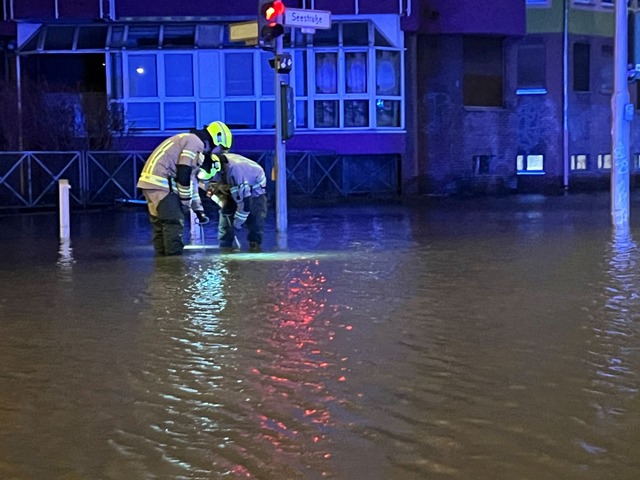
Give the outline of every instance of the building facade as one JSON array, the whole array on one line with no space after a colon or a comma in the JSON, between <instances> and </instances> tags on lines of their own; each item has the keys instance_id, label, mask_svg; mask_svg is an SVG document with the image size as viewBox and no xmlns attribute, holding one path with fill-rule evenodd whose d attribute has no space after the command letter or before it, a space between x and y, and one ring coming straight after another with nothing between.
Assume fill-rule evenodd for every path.
<instances>
[{"instance_id":1,"label":"building facade","mask_svg":"<svg viewBox=\"0 0 640 480\"><path fill-rule=\"evenodd\" d=\"M294 28L286 30L285 49L295 60L288 80L294 90L296 135L287 142L287 152L314 152L320 155L349 157L351 168L344 174L358 176L363 169L374 170L384 164L381 175L397 177L397 191L403 195L464 193L555 192L608 187L611 162L611 108L614 18L613 0L497 0L479 8L478 2L438 0L285 0L286 7L331 11L332 27L311 35ZM11 82L40 79L81 84L121 116L126 134L115 148L151 150L163 137L220 119L232 127L239 151L273 150L275 118L274 73L268 62L272 55L251 44L232 40L230 25L256 20L257 0L144 3L137 0L3 0L3 20L0 31L3 76ZM632 177L638 167L640 145L635 119L632 123ZM632 100L637 106L636 84L631 83Z\"/></svg>"}]
</instances>

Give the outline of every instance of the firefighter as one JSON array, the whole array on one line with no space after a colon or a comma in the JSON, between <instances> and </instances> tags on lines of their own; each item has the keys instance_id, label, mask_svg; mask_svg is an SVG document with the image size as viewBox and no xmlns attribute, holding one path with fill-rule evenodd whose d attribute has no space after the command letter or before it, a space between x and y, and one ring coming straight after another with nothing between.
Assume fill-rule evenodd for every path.
<instances>
[{"instance_id":1,"label":"firefighter","mask_svg":"<svg viewBox=\"0 0 640 480\"><path fill-rule=\"evenodd\" d=\"M200 168L209 171L214 171L214 155L231 147L232 135L229 129L224 123L216 121L201 129L196 129L170 137L160 144L152 153L145 163L137 185L142 190L146 200L153 230L152 239L153 246L157 255L181 255L184 248L183 238L185 217L191 208L196 215L198 223L205 225L209 220L204 211L198 192L197 174ZM219 170L220 163L216 162Z\"/></svg>"},{"instance_id":2,"label":"firefighter","mask_svg":"<svg viewBox=\"0 0 640 480\"><path fill-rule=\"evenodd\" d=\"M249 250L255 252L262 251L263 234L268 205L266 191L266 176L264 170L258 163L241 155L230 153L213 155L220 160L220 171L215 174L207 175L201 172L200 178L208 178L213 180L209 195L220 207L218 229L218 238L221 251L232 251L237 246L236 231L246 225L248 232ZM213 164L217 163L214 158Z\"/></svg>"}]
</instances>

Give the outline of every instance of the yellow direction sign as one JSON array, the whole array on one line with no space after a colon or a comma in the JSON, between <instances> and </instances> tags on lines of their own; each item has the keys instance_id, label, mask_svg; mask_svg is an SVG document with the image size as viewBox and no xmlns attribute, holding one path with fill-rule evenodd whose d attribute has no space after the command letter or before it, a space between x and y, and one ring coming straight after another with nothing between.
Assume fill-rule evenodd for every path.
<instances>
[{"instance_id":1,"label":"yellow direction sign","mask_svg":"<svg viewBox=\"0 0 640 480\"><path fill-rule=\"evenodd\" d=\"M250 21L248 22L243 22L231 24L229 26L229 37L230 41L240 41L257 40L258 36L258 26L257 21Z\"/></svg>"}]
</instances>

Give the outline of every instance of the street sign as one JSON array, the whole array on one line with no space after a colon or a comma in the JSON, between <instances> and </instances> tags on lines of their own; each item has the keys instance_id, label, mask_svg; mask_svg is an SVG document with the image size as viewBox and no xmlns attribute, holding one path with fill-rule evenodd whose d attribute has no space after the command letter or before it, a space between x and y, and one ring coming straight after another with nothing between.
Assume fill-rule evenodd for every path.
<instances>
[{"instance_id":1,"label":"street sign","mask_svg":"<svg viewBox=\"0 0 640 480\"><path fill-rule=\"evenodd\" d=\"M256 40L258 36L258 26L257 21L251 21L249 22L245 22L230 24L229 27L229 41L241 41Z\"/></svg>"},{"instance_id":2,"label":"street sign","mask_svg":"<svg viewBox=\"0 0 640 480\"><path fill-rule=\"evenodd\" d=\"M285 11L285 25L289 27L297 27L305 29L331 29L331 12L318 10L297 9L287 8Z\"/></svg>"}]
</instances>

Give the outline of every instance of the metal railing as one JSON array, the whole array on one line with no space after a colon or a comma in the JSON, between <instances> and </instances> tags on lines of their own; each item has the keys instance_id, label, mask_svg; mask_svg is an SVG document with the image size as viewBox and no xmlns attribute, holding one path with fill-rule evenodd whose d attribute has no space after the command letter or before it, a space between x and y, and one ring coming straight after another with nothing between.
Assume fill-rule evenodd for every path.
<instances>
[{"instance_id":1,"label":"metal railing","mask_svg":"<svg viewBox=\"0 0 640 480\"><path fill-rule=\"evenodd\" d=\"M150 152L134 151L71 151L61 152L30 151L26 152L0 152L0 209L10 209L56 207L58 200L58 181L66 178L71 186L70 203L72 207L80 207L112 205L121 201L135 201L144 199L136 186L139 175ZM289 152L287 158L287 191L290 196L311 198L346 197L357 195L397 194L399 190L399 158L393 155L367 156L344 156L323 152ZM255 160L263 166L269 179L274 163L274 152L241 152L246 156ZM275 191L275 184L270 181L267 186L271 194Z\"/></svg>"}]
</instances>

